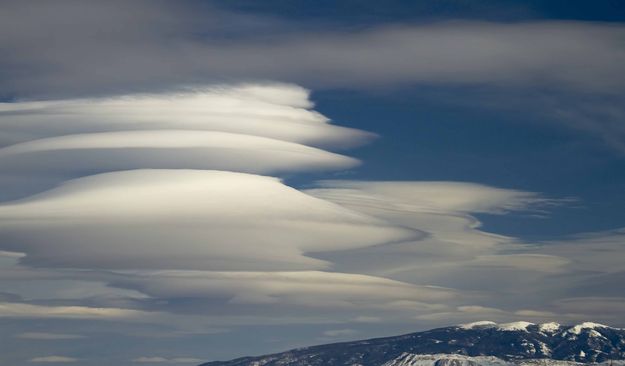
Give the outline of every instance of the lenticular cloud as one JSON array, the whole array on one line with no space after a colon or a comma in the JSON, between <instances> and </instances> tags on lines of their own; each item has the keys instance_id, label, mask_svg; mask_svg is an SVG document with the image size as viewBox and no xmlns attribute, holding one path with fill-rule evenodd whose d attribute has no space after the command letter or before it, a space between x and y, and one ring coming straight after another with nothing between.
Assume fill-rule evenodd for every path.
<instances>
[{"instance_id":1,"label":"lenticular cloud","mask_svg":"<svg viewBox=\"0 0 625 366\"><path fill-rule=\"evenodd\" d=\"M11 277L33 280L84 280L110 286L123 297L129 289L155 301L134 303L131 309L118 309L117 301L104 302L107 318L142 319L148 322L180 321L179 317L163 319L163 314L178 315L221 313L236 316L255 316L261 322L294 314L299 319L322 314L329 319L344 319L358 311L365 319L380 312L413 318L417 314L458 312L452 306L471 305L475 297L446 279L481 267L489 277L494 267L516 274L520 270L536 272L566 265L566 258L528 253L512 238L482 232L473 213L500 214L550 202L535 194L465 183L324 181L315 189L301 191L288 186L280 178L282 174L345 169L358 165L359 161L332 151L364 143L373 136L363 131L336 126L313 109L307 90L290 84L221 86L166 94L0 104L0 201L0 222L0 253L20 262ZM3 305L0 316L19 317L95 319L100 316L92 298L71 301L89 306L49 306L16 302Z\"/></svg>"},{"instance_id":2,"label":"lenticular cloud","mask_svg":"<svg viewBox=\"0 0 625 366\"><path fill-rule=\"evenodd\" d=\"M279 179L258 174L349 168L357 164L356 160L321 148L353 146L371 137L368 133L332 125L328 119L313 110L307 91L297 86L275 84L220 87L158 95L144 95L97 99L13 103L1 105L0 128L5 137L0 152L0 169L22 177L53 175L62 177L63 182L35 195L0 205L0 235L9 240L0 241L0 249L25 253L21 263L42 267L63 267L72 268L230 271L316 270L327 268L329 263L306 255L314 252L351 249L410 238L416 233L306 194L285 185Z\"/></svg>"},{"instance_id":3,"label":"lenticular cloud","mask_svg":"<svg viewBox=\"0 0 625 366\"><path fill-rule=\"evenodd\" d=\"M8 103L0 104L0 128L3 134L0 147L41 138L98 132L172 130L203 131L217 131L256 136L320 147L350 147L368 141L373 135L363 131L332 125L326 117L313 110L307 90L293 85L272 84L211 87L194 91L152 95L137 95L111 98L66 100L56 101Z\"/></svg>"},{"instance_id":4,"label":"lenticular cloud","mask_svg":"<svg viewBox=\"0 0 625 366\"><path fill-rule=\"evenodd\" d=\"M274 178L234 172L193 170L160 170L137 170L101 174L73 180L60 187L22 201L0 206L0 232L19 240L0 244L5 250L26 252L25 262L36 265L80 268L153 269L249 270L298 269L326 268L324 261L305 257L303 253L357 248L411 237L412 231L396 228L386 223L326 201L312 197L286 186Z\"/></svg>"},{"instance_id":5,"label":"lenticular cloud","mask_svg":"<svg viewBox=\"0 0 625 366\"><path fill-rule=\"evenodd\" d=\"M88 171L111 171L150 168L164 168L215 169L264 174L288 171L320 170L349 168L358 164L357 160L341 155L296 143L263 137L214 131L168 130L150 130L148 131L121 131L71 135L39 139L21 143L0 149L0 166L4 171L25 172L31 171L77 173Z\"/></svg>"},{"instance_id":6,"label":"lenticular cloud","mask_svg":"<svg viewBox=\"0 0 625 366\"><path fill-rule=\"evenodd\" d=\"M0 105L0 168L5 172L19 174L50 172L72 176L130 169L154 168L177 169L211 169L266 174L294 171L341 169L357 166L358 160L324 150L317 147L347 147L367 141L371 134L330 124L328 119L312 110L307 91L292 85L273 85L259 86L243 85L236 87L219 87L170 94L129 96L104 99L85 99L43 102L6 103Z\"/></svg>"}]
</instances>

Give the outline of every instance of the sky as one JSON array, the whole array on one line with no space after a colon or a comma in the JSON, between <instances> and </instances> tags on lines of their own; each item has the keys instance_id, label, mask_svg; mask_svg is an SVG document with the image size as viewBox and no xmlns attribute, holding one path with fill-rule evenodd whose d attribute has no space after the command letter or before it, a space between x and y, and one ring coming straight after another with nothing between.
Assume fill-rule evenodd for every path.
<instances>
[{"instance_id":1,"label":"sky","mask_svg":"<svg viewBox=\"0 0 625 366\"><path fill-rule=\"evenodd\" d=\"M587 320L625 328L625 4L619 1L513 1L447 0L425 1L248 1L0 1L0 363L15 365L185 365L281 351L295 347L398 334L482 320L578 323Z\"/></svg>"}]
</instances>

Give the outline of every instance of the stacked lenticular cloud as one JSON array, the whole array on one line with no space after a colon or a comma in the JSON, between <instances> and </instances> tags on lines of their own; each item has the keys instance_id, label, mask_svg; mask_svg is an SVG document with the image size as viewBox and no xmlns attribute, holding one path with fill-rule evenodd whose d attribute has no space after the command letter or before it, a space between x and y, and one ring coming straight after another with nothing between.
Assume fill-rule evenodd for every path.
<instances>
[{"instance_id":1,"label":"stacked lenticular cloud","mask_svg":"<svg viewBox=\"0 0 625 366\"><path fill-rule=\"evenodd\" d=\"M131 96L108 99L69 100L54 102L9 103L0 106L0 126L3 138L0 142L0 167L5 171L36 171L47 170L57 172L92 172L147 168L208 169L260 173L348 168L358 164L356 160L311 146L338 147L350 146L366 141L372 135L361 131L331 125L327 118L311 110L307 90L289 85L243 86L235 87L217 87L200 91L175 94Z\"/></svg>"},{"instance_id":2,"label":"stacked lenticular cloud","mask_svg":"<svg viewBox=\"0 0 625 366\"><path fill-rule=\"evenodd\" d=\"M323 181L304 191L286 185L280 177L299 173L350 169L360 162L335 151L367 142L373 134L334 125L311 107L308 90L293 85L277 84L208 87L175 93L37 102L0 103L0 257L11 263L0 267L0 279L55 282L57 287L72 287L72 297L53 290L47 299L0 301L0 317L35 318L106 319L165 324L184 330L205 331L215 326L300 322L368 322L376 318L429 320L483 317L486 310L492 318L509 316L505 311L480 305L471 284L457 283L456 278L491 276L495 270L499 281L533 280L567 272L568 259L535 250L513 238L482 232L475 213L502 214L551 202L534 193L459 182Z\"/></svg>"},{"instance_id":3,"label":"stacked lenticular cloud","mask_svg":"<svg viewBox=\"0 0 625 366\"><path fill-rule=\"evenodd\" d=\"M410 237L411 232L298 191L283 184L279 179L255 174L314 170L345 169L357 164L357 160L308 145L342 147L364 142L371 134L330 124L326 118L312 110L307 91L292 85L243 85L172 94L48 102L4 104L0 124L13 140L0 150L0 168L26 178L47 173L63 177L67 181L42 193L0 206L0 233L14 240L3 241L1 250L24 252L23 263L46 267L129 269L226 270L299 270L326 268L328 263L304 256L305 252L356 248ZM33 135L19 134L27 130L36 131Z\"/></svg>"}]
</instances>

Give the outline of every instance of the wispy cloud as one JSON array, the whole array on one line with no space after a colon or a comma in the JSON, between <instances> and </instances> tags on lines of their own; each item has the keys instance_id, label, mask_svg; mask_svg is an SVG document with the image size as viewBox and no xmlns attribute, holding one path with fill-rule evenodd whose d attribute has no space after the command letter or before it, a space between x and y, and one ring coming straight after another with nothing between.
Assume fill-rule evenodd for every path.
<instances>
[{"instance_id":1,"label":"wispy cloud","mask_svg":"<svg viewBox=\"0 0 625 366\"><path fill-rule=\"evenodd\" d=\"M351 336L358 333L358 332L352 329L331 329L333 330L328 330L323 332L323 335L327 337L336 337Z\"/></svg>"},{"instance_id":2,"label":"wispy cloud","mask_svg":"<svg viewBox=\"0 0 625 366\"><path fill-rule=\"evenodd\" d=\"M473 86L495 95L499 106L516 105L521 110L599 137L621 151L625 151L624 134L622 126L625 53L622 44L625 28L622 24L580 21L547 21L495 22L462 20L408 24L387 23L363 29L327 28L326 24L305 28L286 19L230 12L214 6L195 6L191 3L133 1L130 18L127 5L114 1L89 6L69 1L60 1L51 6L45 2L37 2L37 13L17 1L6 7L0 19L0 33L13 35L0 41L0 47L7 56L0 63L0 77L7 95L22 97L47 97L75 95L114 94L141 91L165 90L186 85L199 85L229 82L277 80L297 83L316 88L333 88L364 89L421 85L432 85L450 88ZM113 22L119 25L123 32L101 31ZM473 98L463 95L452 100Z\"/></svg>"},{"instance_id":3,"label":"wispy cloud","mask_svg":"<svg viewBox=\"0 0 625 366\"><path fill-rule=\"evenodd\" d=\"M41 332L26 332L16 335L17 338L25 339L38 340L70 340L86 338L83 335L75 334L53 333Z\"/></svg>"},{"instance_id":4,"label":"wispy cloud","mask_svg":"<svg viewBox=\"0 0 625 366\"><path fill-rule=\"evenodd\" d=\"M142 311L129 309L111 308L98 308L83 306L58 306L38 305L26 303L20 303L0 302L0 318L39 318L62 319L125 319L150 314Z\"/></svg>"},{"instance_id":5,"label":"wispy cloud","mask_svg":"<svg viewBox=\"0 0 625 366\"><path fill-rule=\"evenodd\" d=\"M142 363L164 363L168 361L166 358L157 356L141 356L143 357L139 357L132 360L133 362Z\"/></svg>"},{"instance_id":6,"label":"wispy cloud","mask_svg":"<svg viewBox=\"0 0 625 366\"><path fill-rule=\"evenodd\" d=\"M75 358L64 356L58 356L52 355L50 356L36 357L31 359L30 362L39 363L71 363L79 361L77 358Z\"/></svg>"},{"instance_id":7,"label":"wispy cloud","mask_svg":"<svg viewBox=\"0 0 625 366\"><path fill-rule=\"evenodd\" d=\"M33 12L21 3L14 3L3 11L0 32L15 35L4 40L0 46L7 51L0 78L18 93L77 92L111 90L160 87L164 85L215 82L215 74L228 80L284 80L318 87L337 86L355 87L417 83L453 84L536 85L549 88L609 92L617 92L625 86L622 74L625 57L621 42L625 29L622 25L567 21L521 22L509 23L458 21L412 25L394 24L356 31L334 30L302 30L287 20L268 19L258 16L250 23L250 15L227 12L214 7L195 8L187 3L160 2L158 7L147 1L133 2L133 17L128 16L127 8L116 2L88 6L71 2L59 2L52 6L42 1L38 5L39 12ZM124 32L102 32L110 22L116 22ZM12 72L19 67L32 72ZM232 28L240 29L236 34L229 34ZM41 29L45 29L47 37L42 37Z\"/></svg>"},{"instance_id":8,"label":"wispy cloud","mask_svg":"<svg viewBox=\"0 0 625 366\"><path fill-rule=\"evenodd\" d=\"M168 358L157 356L144 356L133 359L132 362L139 363L161 363L180 364L184 364L191 363L196 364L205 361L201 359L188 357L182 357Z\"/></svg>"}]
</instances>

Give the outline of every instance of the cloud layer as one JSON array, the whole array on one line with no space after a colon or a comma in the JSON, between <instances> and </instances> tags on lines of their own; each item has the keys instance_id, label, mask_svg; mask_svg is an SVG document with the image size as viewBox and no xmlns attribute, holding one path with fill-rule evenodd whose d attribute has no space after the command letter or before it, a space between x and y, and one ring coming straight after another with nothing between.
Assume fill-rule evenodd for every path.
<instances>
[{"instance_id":1,"label":"cloud layer","mask_svg":"<svg viewBox=\"0 0 625 366\"><path fill-rule=\"evenodd\" d=\"M136 1L129 10L127 4L114 1L92 5L71 1L56 2L53 6L42 0L35 7L16 2L8 3L0 21L0 32L12 36L1 38L0 47L5 55L0 78L17 93L43 93L62 90L77 92L98 89L111 91L179 84L245 80L284 80L316 87L331 86L393 85L420 82L430 83L520 85L536 85L567 89L619 92L625 85L625 80L621 75L625 57L621 43L625 31L622 25L567 21L502 23L461 21L410 25L393 25L355 31L340 29L324 31L305 31L288 21L253 15L232 13L215 7L198 7L188 3ZM111 23L119 24L118 31L107 26Z\"/></svg>"},{"instance_id":2,"label":"cloud layer","mask_svg":"<svg viewBox=\"0 0 625 366\"><path fill-rule=\"evenodd\" d=\"M344 250L404 239L415 235L411 231L391 226L383 221L349 211L339 206L306 195L282 184L277 179L253 175L221 171L169 170L158 169L108 173L71 181L58 188L18 202L0 206L0 232L13 240L3 242L2 249L21 252L27 254L21 261L34 265L79 268L107 268L128 269L147 268L225 270L314 269L327 267L321 261L305 257L302 253L333 250Z\"/></svg>"},{"instance_id":3,"label":"cloud layer","mask_svg":"<svg viewBox=\"0 0 625 366\"><path fill-rule=\"evenodd\" d=\"M291 174L297 172L313 172L351 168L359 164L358 160L324 150L328 148L344 148L356 146L372 139L373 134L334 125L325 117L312 109L308 90L293 85L275 84L258 84L218 85L199 89L159 94L127 95L109 98L77 99L37 102L0 103L0 167L4 173L0 178L0 200L22 197L52 187L74 177L121 170L142 169L197 169L235 171L259 174Z\"/></svg>"},{"instance_id":4,"label":"cloud layer","mask_svg":"<svg viewBox=\"0 0 625 366\"><path fill-rule=\"evenodd\" d=\"M73 173L99 169L105 171L125 170L143 168L177 168L231 170L255 173L349 168L358 164L357 160L298 144L272 139L254 136L211 131L173 130L159 130L157 131L128 131L72 135L41 139L13 145L0 150L0 163L6 171L33 171L42 172L49 171Z\"/></svg>"},{"instance_id":5,"label":"cloud layer","mask_svg":"<svg viewBox=\"0 0 625 366\"><path fill-rule=\"evenodd\" d=\"M151 1L5 1L0 16L0 253L0 344L7 345L9 363L120 363L187 364L218 356L195 352L226 343L255 345L249 352L265 352L272 341L281 348L300 346L292 335L324 341L488 319L500 322L515 320L575 322L588 319L624 327L625 309L622 229L534 243L491 233L482 226L483 215L545 215L550 207L565 203L536 193L464 182L335 180L321 181L305 190L289 185L294 174L345 171L361 163L342 152L375 139L375 134L339 126L317 111L306 87L367 91L419 86L419 93L442 89L438 102L524 113L524 120L553 121L595 136L624 152L625 25L576 21L487 22L462 20L346 27L330 23L309 24L220 9L217 2ZM260 330L285 337L277 340L258 336ZM128 349L140 341L148 349ZM113 361L109 349L122 350ZM176 348L170 355L154 351Z\"/></svg>"},{"instance_id":6,"label":"cloud layer","mask_svg":"<svg viewBox=\"0 0 625 366\"><path fill-rule=\"evenodd\" d=\"M311 109L313 105L309 98L309 91L296 85L275 83L218 85L158 94L124 95L112 98L76 99L49 101L9 103L0 104L0 125L4 131L3 137L7 140L4 145L28 141L41 138L100 132L123 131L170 130L216 131L264 137L283 141L315 145L347 147L364 142L371 138L372 134L331 124L328 118Z\"/></svg>"},{"instance_id":7,"label":"cloud layer","mask_svg":"<svg viewBox=\"0 0 625 366\"><path fill-rule=\"evenodd\" d=\"M623 317L622 266L614 254L622 251L622 231L583 235L566 241L530 243L484 231L478 215L543 214L549 207L565 203L536 193L463 182L326 180L305 191L286 185L282 178L264 175L351 168L357 161L327 149L360 145L373 135L336 126L314 110L307 90L287 84L239 84L160 94L2 104L0 116L2 185L19 193L0 202L0 278L8 290L0 294L0 321L20 325L11 337L12 341L42 343L87 342L98 337L93 328L159 337L187 337L228 332L240 328L262 326L324 325L315 339L353 336L377 323L432 326L490 318L496 321L553 319L565 322L587 319L598 305L603 310L599 320L611 323ZM135 362L184 363L193 358L133 355ZM614 289L596 289L598 283L614 283ZM34 362L62 362L54 355ZM26 186L35 180L41 186Z\"/></svg>"},{"instance_id":8,"label":"cloud layer","mask_svg":"<svg viewBox=\"0 0 625 366\"><path fill-rule=\"evenodd\" d=\"M39 363L71 363L76 362L79 360L78 359L70 357L64 356L44 356L42 357L36 357L31 359L30 362Z\"/></svg>"},{"instance_id":9,"label":"cloud layer","mask_svg":"<svg viewBox=\"0 0 625 366\"><path fill-rule=\"evenodd\" d=\"M370 89L419 85L461 90L460 97L452 97L455 104L475 97L462 92L467 87L475 88L471 94L487 93L489 98L475 102L486 108L496 100L496 108L512 108L514 112L531 113L541 120L560 123L603 140L622 153L625 149L624 114L622 93L625 87L625 51L622 45L625 29L622 24L580 21L528 21L506 22L455 20L413 23L393 23L367 27L342 27L325 23L310 27L285 19L225 10L215 5L161 1L134 1L131 7L121 1L110 1L95 5L65 0L50 4L42 0L28 6L18 1L8 1L0 18L0 48L5 56L0 62L0 77L6 98L47 98L56 96L111 95L140 91L169 90L173 87L251 81L281 80L318 88ZM302 134L315 133L314 129L301 127ZM119 24L116 30L110 29L109 24Z\"/></svg>"}]
</instances>

